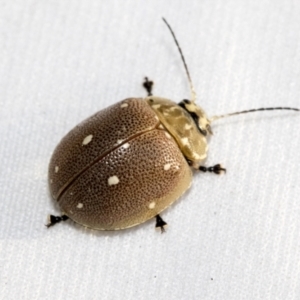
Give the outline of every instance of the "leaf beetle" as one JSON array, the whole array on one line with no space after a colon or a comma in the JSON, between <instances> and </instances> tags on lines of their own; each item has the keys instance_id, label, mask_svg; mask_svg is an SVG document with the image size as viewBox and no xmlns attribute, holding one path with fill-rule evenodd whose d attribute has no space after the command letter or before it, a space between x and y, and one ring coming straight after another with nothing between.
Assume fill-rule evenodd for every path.
<instances>
[{"instance_id":1,"label":"leaf beetle","mask_svg":"<svg viewBox=\"0 0 300 300\"><path fill-rule=\"evenodd\" d=\"M50 215L48 227L70 218L77 223L90 228L100 230L116 230L128 228L142 223L152 218L156 217L156 228L160 228L162 233L167 223L158 215L174 202L190 187L192 180L192 168L205 172L211 172L218 174L227 171L219 163L209 168L201 165L207 154L207 136L213 134L210 125L212 121L225 117L250 112L266 110L290 110L299 111L299 108L281 107L262 108L244 111L208 118L203 109L196 104L196 95L186 63L180 47L173 31L167 21L163 18L172 35L181 56L189 82L191 90L191 100L184 100L179 103L152 95L153 82L146 77L143 85L149 95L145 98L128 98L96 113L78 125L67 134L56 147L49 164L49 183L51 195L57 201L62 213L61 217Z\"/></svg>"}]
</instances>

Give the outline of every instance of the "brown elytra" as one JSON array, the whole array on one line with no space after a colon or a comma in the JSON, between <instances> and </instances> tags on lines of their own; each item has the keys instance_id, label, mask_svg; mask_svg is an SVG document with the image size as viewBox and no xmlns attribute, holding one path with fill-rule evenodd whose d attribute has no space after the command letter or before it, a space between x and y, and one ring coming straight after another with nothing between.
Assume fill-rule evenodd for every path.
<instances>
[{"instance_id":1,"label":"brown elytra","mask_svg":"<svg viewBox=\"0 0 300 300\"><path fill-rule=\"evenodd\" d=\"M178 145L174 139L161 123L157 115L144 99L130 98L113 105L95 114L78 125L65 136L54 151L49 167L49 182L51 194L58 203L63 213L76 222L85 226L101 230L114 230L130 227L141 223L155 216L175 201L190 186L192 179L191 169Z\"/></svg>"}]
</instances>

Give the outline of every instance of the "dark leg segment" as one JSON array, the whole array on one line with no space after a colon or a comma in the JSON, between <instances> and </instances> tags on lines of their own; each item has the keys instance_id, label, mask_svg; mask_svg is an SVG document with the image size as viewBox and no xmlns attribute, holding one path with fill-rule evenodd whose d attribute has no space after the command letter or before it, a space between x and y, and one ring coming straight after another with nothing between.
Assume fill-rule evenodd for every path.
<instances>
[{"instance_id":1,"label":"dark leg segment","mask_svg":"<svg viewBox=\"0 0 300 300\"><path fill-rule=\"evenodd\" d=\"M161 233L164 233L165 232L165 228L163 227L167 226L167 224L158 214L156 217L156 226L155 224L156 229L160 228L161 229Z\"/></svg>"},{"instance_id":2,"label":"dark leg segment","mask_svg":"<svg viewBox=\"0 0 300 300\"><path fill-rule=\"evenodd\" d=\"M46 225L48 228L56 224L57 223L62 222L60 221L65 221L69 219L69 217L65 215L60 216L56 216L50 215L49 218L49 223Z\"/></svg>"},{"instance_id":3,"label":"dark leg segment","mask_svg":"<svg viewBox=\"0 0 300 300\"><path fill-rule=\"evenodd\" d=\"M149 82L148 77L145 77L145 79L143 85L143 86L146 90L148 94L148 96L152 96L153 81L150 80Z\"/></svg>"},{"instance_id":4,"label":"dark leg segment","mask_svg":"<svg viewBox=\"0 0 300 300\"><path fill-rule=\"evenodd\" d=\"M211 167L207 167L201 166L199 168L200 171L205 172L212 172L219 175L220 174L223 172L226 173L226 169L221 166L220 164L217 164Z\"/></svg>"}]
</instances>

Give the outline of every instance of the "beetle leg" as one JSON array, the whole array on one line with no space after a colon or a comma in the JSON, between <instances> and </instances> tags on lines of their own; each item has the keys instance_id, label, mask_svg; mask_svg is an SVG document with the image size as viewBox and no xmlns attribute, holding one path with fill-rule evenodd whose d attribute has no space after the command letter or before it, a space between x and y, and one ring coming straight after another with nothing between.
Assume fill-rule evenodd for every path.
<instances>
[{"instance_id":1,"label":"beetle leg","mask_svg":"<svg viewBox=\"0 0 300 300\"><path fill-rule=\"evenodd\" d=\"M165 231L165 226L167 226L167 223L158 215L156 215L156 223L155 227L156 229L160 228L161 229L161 233L164 233Z\"/></svg>"},{"instance_id":2,"label":"beetle leg","mask_svg":"<svg viewBox=\"0 0 300 300\"><path fill-rule=\"evenodd\" d=\"M143 86L146 90L148 94L148 96L152 96L152 93L153 83L154 85L153 81L150 80L149 82L148 77L145 77L144 81Z\"/></svg>"},{"instance_id":3,"label":"beetle leg","mask_svg":"<svg viewBox=\"0 0 300 300\"><path fill-rule=\"evenodd\" d=\"M226 173L226 169L222 167L222 165L221 164L217 164L213 166L209 167L201 166L195 164L194 165L192 161L186 158L188 164L192 167L193 167L198 170L204 172L212 172L219 175L220 174L223 172Z\"/></svg>"},{"instance_id":4,"label":"beetle leg","mask_svg":"<svg viewBox=\"0 0 300 300\"><path fill-rule=\"evenodd\" d=\"M216 165L209 167L201 166L197 169L203 172L212 172L219 175L220 174L223 172L226 173L226 169L224 168L222 168L221 164L216 164Z\"/></svg>"},{"instance_id":5,"label":"beetle leg","mask_svg":"<svg viewBox=\"0 0 300 300\"><path fill-rule=\"evenodd\" d=\"M45 226L49 228L50 227L62 221L67 221L65 220L69 219L69 217L65 215L59 216L50 215L49 218L49 223Z\"/></svg>"}]
</instances>

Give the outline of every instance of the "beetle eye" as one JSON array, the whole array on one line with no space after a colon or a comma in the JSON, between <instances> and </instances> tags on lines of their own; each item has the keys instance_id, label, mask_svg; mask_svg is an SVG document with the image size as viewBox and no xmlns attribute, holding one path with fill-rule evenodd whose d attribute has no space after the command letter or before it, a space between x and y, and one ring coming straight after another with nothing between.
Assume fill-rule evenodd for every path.
<instances>
[{"instance_id":1,"label":"beetle eye","mask_svg":"<svg viewBox=\"0 0 300 300\"><path fill-rule=\"evenodd\" d=\"M183 99L185 100L181 101L187 104L191 104L191 101L187 99Z\"/></svg>"}]
</instances>

